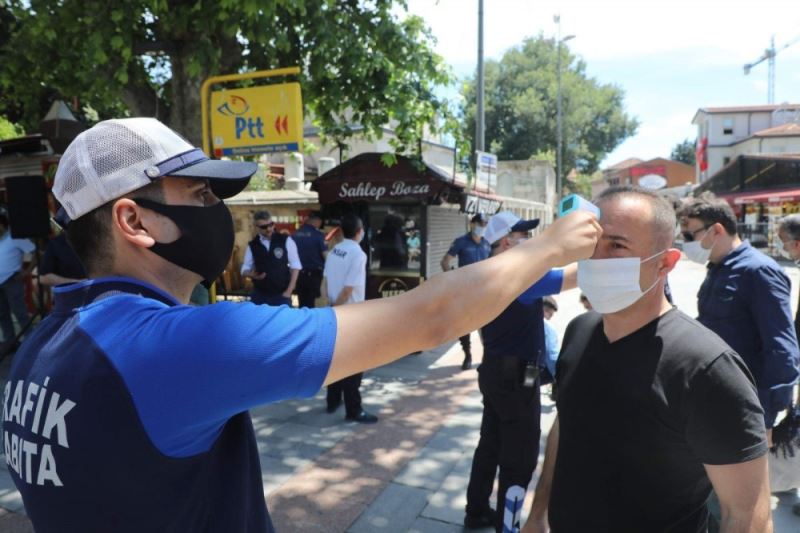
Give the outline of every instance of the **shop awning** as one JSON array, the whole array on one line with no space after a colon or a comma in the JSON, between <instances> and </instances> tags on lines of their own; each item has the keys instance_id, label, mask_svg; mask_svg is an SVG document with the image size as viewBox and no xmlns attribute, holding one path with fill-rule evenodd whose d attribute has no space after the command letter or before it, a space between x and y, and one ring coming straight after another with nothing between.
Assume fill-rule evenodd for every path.
<instances>
[{"instance_id":1,"label":"shop awning","mask_svg":"<svg viewBox=\"0 0 800 533\"><path fill-rule=\"evenodd\" d=\"M438 169L423 162L413 161L409 158L400 155L396 156L396 162L390 166L384 164L381 153L363 153L333 168L312 182L312 190L318 192L320 203L328 204L340 201L377 203L395 201L414 201L432 204L438 204L454 197L460 199L464 187Z\"/></svg>"},{"instance_id":2,"label":"shop awning","mask_svg":"<svg viewBox=\"0 0 800 533\"><path fill-rule=\"evenodd\" d=\"M763 203L775 203L791 201L800 201L800 188L792 189L748 192L735 194L723 195L719 196L725 199L730 203L737 205Z\"/></svg>"}]
</instances>

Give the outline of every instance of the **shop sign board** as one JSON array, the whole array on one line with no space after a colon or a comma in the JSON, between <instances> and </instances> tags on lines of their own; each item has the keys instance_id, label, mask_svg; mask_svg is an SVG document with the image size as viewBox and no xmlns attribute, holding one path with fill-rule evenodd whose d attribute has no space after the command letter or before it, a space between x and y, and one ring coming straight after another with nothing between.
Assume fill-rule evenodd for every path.
<instances>
[{"instance_id":1,"label":"shop sign board","mask_svg":"<svg viewBox=\"0 0 800 533\"><path fill-rule=\"evenodd\" d=\"M497 179L497 156L486 152L476 151L476 175L475 188L479 190L492 190L496 189Z\"/></svg>"},{"instance_id":2,"label":"shop sign board","mask_svg":"<svg viewBox=\"0 0 800 533\"><path fill-rule=\"evenodd\" d=\"M472 215L480 213L491 215L496 213L501 209L502 202L498 200L488 198L484 198L473 194L465 194L463 198L462 211L467 214Z\"/></svg>"},{"instance_id":3,"label":"shop sign board","mask_svg":"<svg viewBox=\"0 0 800 533\"><path fill-rule=\"evenodd\" d=\"M239 89L214 91L211 94L211 135L214 157L251 155L265 153L302 151L303 129L302 102L300 83L292 82Z\"/></svg>"}]
</instances>

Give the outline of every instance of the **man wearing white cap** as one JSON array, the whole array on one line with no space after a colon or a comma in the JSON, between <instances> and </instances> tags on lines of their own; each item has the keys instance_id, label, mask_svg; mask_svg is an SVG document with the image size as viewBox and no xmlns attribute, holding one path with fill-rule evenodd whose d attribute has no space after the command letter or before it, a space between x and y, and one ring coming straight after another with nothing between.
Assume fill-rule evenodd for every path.
<instances>
[{"instance_id":1,"label":"man wearing white cap","mask_svg":"<svg viewBox=\"0 0 800 533\"><path fill-rule=\"evenodd\" d=\"M550 268L591 255L600 232L595 218L587 214L571 215L557 222L540 238L508 255L432 279L421 287L398 297L326 309L299 309L227 302L199 307L185 305L198 281L216 279L229 259L233 245L233 222L227 207L220 200L242 191L257 168L255 163L212 160L155 119L137 118L103 121L78 136L62 155L52 191L69 215L68 238L87 269L89 280L55 288L55 309L26 340L14 359L5 390L3 436L9 469L35 529L40 532L142 531L273 532L264 498L258 449L248 409L287 398L311 397L324 385L454 338L486 322Z\"/></svg>"},{"instance_id":2,"label":"man wearing white cap","mask_svg":"<svg viewBox=\"0 0 800 533\"><path fill-rule=\"evenodd\" d=\"M493 320L482 327L480 331L484 350L483 360L478 369L479 383L484 405L479 442L475 451L467 494L467 500L464 524L467 529L495 526L501 532L502 509L507 505L506 494L523 493L515 508L521 509L522 500L535 468L538 456L540 425L539 367L544 365L544 321L542 298L576 286L576 267L572 265L563 270L552 270L510 304ZM492 247L492 256L497 257L510 251L528 239L530 231L538 226L539 220L522 220L511 212L500 212L489 219L484 236ZM499 466L499 480L497 513L491 509L489 501ZM521 488L509 491L514 485Z\"/></svg>"}]
</instances>

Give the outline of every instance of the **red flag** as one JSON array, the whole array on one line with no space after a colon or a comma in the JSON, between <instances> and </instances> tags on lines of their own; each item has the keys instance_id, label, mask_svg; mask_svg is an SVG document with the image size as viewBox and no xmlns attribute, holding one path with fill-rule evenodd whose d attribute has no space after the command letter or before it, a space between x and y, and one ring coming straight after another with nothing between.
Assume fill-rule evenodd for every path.
<instances>
[{"instance_id":1,"label":"red flag","mask_svg":"<svg viewBox=\"0 0 800 533\"><path fill-rule=\"evenodd\" d=\"M697 144L696 153L696 158L699 165L699 169L702 173L708 169L707 148L708 141L707 137L703 137Z\"/></svg>"}]
</instances>

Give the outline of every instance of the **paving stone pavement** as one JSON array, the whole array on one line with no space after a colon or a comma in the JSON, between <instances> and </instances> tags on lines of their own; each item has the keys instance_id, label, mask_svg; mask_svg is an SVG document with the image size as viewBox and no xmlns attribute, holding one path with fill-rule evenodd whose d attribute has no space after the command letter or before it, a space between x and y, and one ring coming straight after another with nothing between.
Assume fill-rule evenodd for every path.
<instances>
[{"instance_id":1,"label":"paving stone pavement","mask_svg":"<svg viewBox=\"0 0 800 533\"><path fill-rule=\"evenodd\" d=\"M389 532L444 533L461 532L466 488L474 448L477 442L482 408L475 370L460 372L461 352L459 344L450 343L435 350L403 358L390 365L367 373L362 388L365 409L381 417L377 425L365 426L344 421L343 408L331 415L325 412L324 390L313 399L288 401L255 409L252 413L261 456L264 491L278 532ZM5 467L0 470L0 533L33 532L19 496ZM704 274L703 267L682 261L670 279L677 306L694 317L696 292ZM791 506L800 500L795 492L774 496L773 518L776 533L799 533L800 519L791 513ZM577 290L558 295L559 310L552 323L562 333L570 319L581 312ZM554 405L543 394L542 447L555 414ZM798 269L787 263L786 268L793 282L793 302L797 302ZM476 364L480 359L480 345L477 334L473 334ZM6 376L10 358L0 363L0 376ZM532 487L539 476L536 470Z\"/></svg>"}]
</instances>

